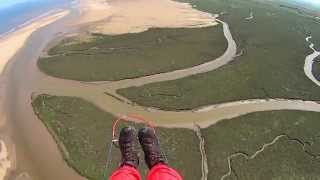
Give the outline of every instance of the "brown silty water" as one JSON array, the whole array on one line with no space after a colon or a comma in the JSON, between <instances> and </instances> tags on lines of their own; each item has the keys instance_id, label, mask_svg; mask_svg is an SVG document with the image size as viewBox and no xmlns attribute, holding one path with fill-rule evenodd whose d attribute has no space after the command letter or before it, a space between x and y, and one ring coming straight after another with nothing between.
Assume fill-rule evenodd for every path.
<instances>
[{"instance_id":1,"label":"brown silty water","mask_svg":"<svg viewBox=\"0 0 320 180\"><path fill-rule=\"evenodd\" d=\"M11 172L8 176L8 179L26 179L41 180L46 179L50 180L63 179L83 179L74 170L67 166L60 153L54 140L45 127L37 118L34 114L32 109L30 96L34 89L37 79L33 72L32 66L46 44L56 36L60 31L64 29L64 24L76 16L76 12L73 12L69 17L61 20L38 31L31 36L22 49L20 49L7 65L2 75L3 81L0 83L4 86L3 90L4 102L4 107L6 111L7 120L6 128L10 129L10 132L3 132L12 140L10 144L15 147L15 153L15 159L14 166Z\"/></svg>"}]
</instances>

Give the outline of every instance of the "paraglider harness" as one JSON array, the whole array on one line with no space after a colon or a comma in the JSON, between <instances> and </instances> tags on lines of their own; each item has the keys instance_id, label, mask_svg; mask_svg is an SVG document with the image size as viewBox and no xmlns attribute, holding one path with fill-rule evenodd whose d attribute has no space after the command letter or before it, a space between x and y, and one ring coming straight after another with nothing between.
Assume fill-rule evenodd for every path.
<instances>
[{"instance_id":1,"label":"paraglider harness","mask_svg":"<svg viewBox=\"0 0 320 180\"><path fill-rule=\"evenodd\" d=\"M122 115L113 121L112 128L112 138L110 143L109 141L109 145L107 155L107 159L104 173L106 173L109 169L110 164L111 166L112 160L112 152L113 146L117 148L119 148L119 143L118 145L119 139L117 135L117 127L120 122L132 122L136 123L143 124L150 127L151 128L156 132L155 130L155 126L153 122L142 117L136 115L130 114L127 115ZM168 161L166 156L164 152L162 150L161 153L165 159L167 161ZM158 136L157 135L157 140L160 146L160 141Z\"/></svg>"}]
</instances>

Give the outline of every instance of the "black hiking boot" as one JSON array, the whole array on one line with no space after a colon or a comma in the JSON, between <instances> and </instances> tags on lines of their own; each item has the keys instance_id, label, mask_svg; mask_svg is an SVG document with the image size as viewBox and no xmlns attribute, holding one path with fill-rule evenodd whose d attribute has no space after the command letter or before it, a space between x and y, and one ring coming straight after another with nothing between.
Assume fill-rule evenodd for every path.
<instances>
[{"instance_id":1,"label":"black hiking boot","mask_svg":"<svg viewBox=\"0 0 320 180\"><path fill-rule=\"evenodd\" d=\"M126 127L121 130L119 138L119 143L121 154L121 166L126 165L133 166L131 167L137 168L139 164L139 159L138 154L136 148L137 140L136 135L136 131L134 127Z\"/></svg>"},{"instance_id":2,"label":"black hiking boot","mask_svg":"<svg viewBox=\"0 0 320 180\"><path fill-rule=\"evenodd\" d=\"M149 168L150 169L159 163L167 164L165 158L161 152L159 143L157 137L156 137L154 129L153 129L149 127L145 127L141 129L140 129L138 134L139 140L145 155L145 161Z\"/></svg>"}]
</instances>

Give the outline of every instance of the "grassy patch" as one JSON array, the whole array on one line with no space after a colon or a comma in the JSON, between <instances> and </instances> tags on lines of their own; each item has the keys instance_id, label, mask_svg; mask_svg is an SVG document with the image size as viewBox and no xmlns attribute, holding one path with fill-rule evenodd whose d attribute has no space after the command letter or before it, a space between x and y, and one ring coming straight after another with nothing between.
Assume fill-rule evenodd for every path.
<instances>
[{"instance_id":1,"label":"grassy patch","mask_svg":"<svg viewBox=\"0 0 320 180\"><path fill-rule=\"evenodd\" d=\"M206 150L209 166L209 178L213 180L218 179L228 171L227 157L234 153L240 152L251 155L257 151L265 144L270 142L280 135L285 135L306 144L304 152L301 144L289 140L285 137L280 139L273 145L266 148L264 152L249 161L240 156L232 160L233 172L229 178L268 180L274 178L290 179L319 177L320 173L318 169L320 161L320 133L318 129L320 125L320 113L293 111L272 111L268 112L258 112L220 122L206 129L202 129L202 134L206 142ZM117 166L119 161L119 154L117 150L113 151L113 162L108 172L104 173L104 167L106 160L106 142L110 141L111 121L115 118L91 104L78 98L41 95L32 101L34 109L39 118L43 121L58 142L67 163L82 175L91 179L106 179ZM160 137L162 146L167 155L170 165L179 170L184 176L186 180L200 179L201 175L200 163L201 159L198 144L198 140L193 131L181 129L175 129L157 128ZM147 174L145 166L140 167L142 174ZM318 155L318 159L309 155Z\"/></svg>"},{"instance_id":2,"label":"grassy patch","mask_svg":"<svg viewBox=\"0 0 320 180\"><path fill-rule=\"evenodd\" d=\"M199 9L213 13L225 12L222 17L230 26L233 35L239 47L244 53L233 62L225 66L214 71L185 78L177 80L150 84L139 87L135 87L119 90L118 93L143 106L150 106L168 110L175 110L192 109L201 106L218 103L255 98L280 98L314 100L320 100L319 88L305 76L303 68L304 64L305 56L311 52L305 40L307 35L313 35L312 41L317 45L320 45L320 25L312 19L301 15L281 7L277 4L265 4L250 0L208 0L194 1L184 0L187 2L191 2L196 5ZM250 11L253 11L254 19L250 20L245 20L249 15Z\"/></svg>"},{"instance_id":3,"label":"grassy patch","mask_svg":"<svg viewBox=\"0 0 320 180\"><path fill-rule=\"evenodd\" d=\"M228 179L250 179L255 180L284 179L311 179L316 177L320 177L319 164L320 166L320 156L319 142L320 133L318 129L320 125L320 113L296 111L271 111L269 112L258 112L227 120L222 121L206 129L202 130L203 135L206 141L206 150L208 155L209 169L209 175L210 179L215 180L219 179L228 172L228 166L227 157L235 153L241 152L250 156L262 148L263 145L272 142L278 135L286 135L293 139L298 140L306 144L305 148L306 152L302 150L302 145L285 137L278 140L275 144L268 147L260 154L253 159L248 161L242 155L232 159L233 174ZM311 157L309 153L318 155L318 159Z\"/></svg>"},{"instance_id":4,"label":"grassy patch","mask_svg":"<svg viewBox=\"0 0 320 180\"><path fill-rule=\"evenodd\" d=\"M78 41L74 39L66 39L56 46L49 50L49 57L40 58L38 65L41 70L49 75L61 78L85 81L92 81L117 80L137 77L186 68L201 64L212 60L222 55L228 45L222 31L222 25L217 26L204 28L153 29L140 33L119 35L113 36L94 34L90 41Z\"/></svg>"},{"instance_id":5,"label":"grassy patch","mask_svg":"<svg viewBox=\"0 0 320 180\"><path fill-rule=\"evenodd\" d=\"M268 148L252 160L247 160L243 157L237 157L232 161L232 165L234 170L232 175L240 179L247 180L245 179L258 180L280 179L297 180L305 179L314 180L319 179L320 172L319 170L320 164L320 160L312 157L305 152L302 148L301 144L294 141L290 141L285 138L279 140L272 146Z\"/></svg>"},{"instance_id":6,"label":"grassy patch","mask_svg":"<svg viewBox=\"0 0 320 180\"><path fill-rule=\"evenodd\" d=\"M114 117L110 114L99 109L92 104L78 98L68 97L61 97L45 95L41 95L33 100L32 104L35 112L42 121L54 136L57 141L67 163L79 173L91 180L106 179L117 166L120 159L118 150L113 149L112 162L107 173L105 170L105 165L107 157L107 145L111 140L111 128ZM199 142L194 132L190 130L180 129L176 129L156 128L164 151L167 155L170 165L179 170L186 180L200 179L201 175L201 158L199 150ZM144 176L147 170L145 166L141 166L140 170ZM141 164L144 164L143 159L141 155Z\"/></svg>"}]
</instances>

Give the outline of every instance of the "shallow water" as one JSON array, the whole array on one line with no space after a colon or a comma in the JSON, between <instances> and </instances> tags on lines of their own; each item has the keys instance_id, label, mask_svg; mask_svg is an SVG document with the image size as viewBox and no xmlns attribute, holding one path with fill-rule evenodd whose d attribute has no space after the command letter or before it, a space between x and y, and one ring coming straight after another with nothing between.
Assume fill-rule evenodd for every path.
<instances>
[{"instance_id":1,"label":"shallow water","mask_svg":"<svg viewBox=\"0 0 320 180\"><path fill-rule=\"evenodd\" d=\"M13 0L15 1L9 0L0 0L0 35L9 32L13 31L20 26L29 22L40 15L49 11L53 9L65 7L71 2L67 0Z\"/></svg>"},{"instance_id":2,"label":"shallow water","mask_svg":"<svg viewBox=\"0 0 320 180\"><path fill-rule=\"evenodd\" d=\"M35 116L30 108L30 88L32 87L31 72L15 72L11 67L20 64L25 67L29 64L30 57L24 53L24 49L28 50L30 56L38 56L41 50L36 47L43 47L57 34L63 32L66 22L74 18L78 11L72 11L68 16L38 30L29 37L30 41L28 40L25 44L8 63L0 77L0 97L2 101L0 101L0 115L3 110L5 119L0 116L0 124L2 128L0 132L0 140L4 140L6 147L7 145L9 160L12 161L10 170L6 173L4 168L0 168L0 173L7 174L8 179L21 180L25 180L30 179L34 180L67 179L83 179L69 167L65 163L58 151L53 139L49 134L43 124L34 117ZM29 113L25 113L19 110L31 111ZM30 120L36 120L36 123L30 123ZM15 75L20 73L20 77ZM68 28L70 31L72 28ZM48 12L43 13L47 14Z\"/></svg>"}]
</instances>

